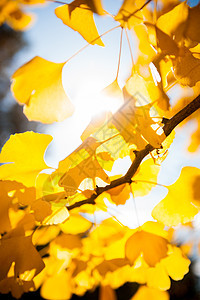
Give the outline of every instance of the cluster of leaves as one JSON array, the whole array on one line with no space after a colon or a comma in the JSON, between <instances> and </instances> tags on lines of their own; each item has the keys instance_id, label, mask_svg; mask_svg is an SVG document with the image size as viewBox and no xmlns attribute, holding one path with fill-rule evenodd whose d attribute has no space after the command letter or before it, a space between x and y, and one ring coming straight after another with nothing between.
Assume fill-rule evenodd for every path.
<instances>
[{"instance_id":1,"label":"cluster of leaves","mask_svg":"<svg viewBox=\"0 0 200 300\"><path fill-rule=\"evenodd\" d=\"M151 211L155 221L149 221L135 229L131 229L121 223L115 218L109 218L95 225L85 217L82 213L92 214L96 211L107 211L109 203L116 206L123 205L132 197L141 197L149 193L156 184L161 162L167 157L168 149L174 138L174 133L166 137L162 121L163 116L170 117L183 107L183 96L176 106L170 107L170 100L167 91L176 84L189 87L193 99L199 94L200 68L200 39L200 5L190 8L186 2L158 0L159 1L125 0L116 16L109 16L115 19L118 28L126 35L132 57L129 35L134 33L138 39L138 55L137 62L133 64L133 72L121 91L118 82L118 78L121 50L120 46L118 71L115 80L101 92L123 99L123 106L115 113L105 112L91 120L81 137L83 143L60 163L55 171L44 162L44 153L52 139L50 135L28 132L12 135L2 149L0 156L0 202L0 228L1 232L0 249L0 293L11 292L14 297L20 298L23 293L41 287L41 295L47 299L70 299L72 294L82 295L86 292L100 286L100 300L116 299L115 289L127 282L136 282L142 285L131 300L152 299L170 299L167 291L170 287L170 279L179 280L188 272L190 262L183 248L175 246L171 240L176 226L191 222L200 210L200 195L199 191L200 169L193 167L186 167L182 169L179 179L168 188L168 195ZM11 89L16 100L24 106L24 112L28 119L48 123L63 120L72 115L74 108L62 85L62 69L69 59L62 63L51 62L39 57L35 57L16 71L12 77ZM55 14L63 23L79 33L90 44L104 46L95 24L93 14L107 15L99 0L74 0L73 2L56 8ZM115 161L128 156L132 159L132 165L125 175L108 176ZM10 16L16 17L15 13L8 13L7 5L15 5L40 2L41 1L5 1L2 6L1 13L2 22L8 22L15 28L19 29ZM200 137L198 130L192 137L192 151L196 150ZM146 149L150 149L139 161L139 157Z\"/></svg>"},{"instance_id":2,"label":"cluster of leaves","mask_svg":"<svg viewBox=\"0 0 200 300\"><path fill-rule=\"evenodd\" d=\"M42 4L46 1L44 0L1 0L0 7L0 25L1 25L5 23L15 30L24 30L28 28L32 23L34 20L34 15L29 13L24 12L24 8L28 5Z\"/></svg>"}]
</instances>

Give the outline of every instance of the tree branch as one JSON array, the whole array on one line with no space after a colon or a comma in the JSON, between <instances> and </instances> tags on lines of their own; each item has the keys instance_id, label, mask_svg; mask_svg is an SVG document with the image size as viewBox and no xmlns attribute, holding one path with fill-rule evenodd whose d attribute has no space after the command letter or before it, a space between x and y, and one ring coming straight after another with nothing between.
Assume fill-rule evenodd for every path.
<instances>
[{"instance_id":1,"label":"tree branch","mask_svg":"<svg viewBox=\"0 0 200 300\"><path fill-rule=\"evenodd\" d=\"M132 182L132 178L136 172L140 164L144 158L146 156L152 151L155 149L152 145L148 144L145 148L140 151L135 151L135 156L136 156L130 167L125 175L120 178L113 180L110 184L105 186L106 187L98 187L94 190L94 194L89 198L75 203L74 204L67 207L69 211L70 210L79 207L85 204L95 204L95 199L101 194L113 188L121 185L126 183L130 183ZM185 107L176 114L170 119L164 119L164 123L163 130L166 136L166 137L171 133L173 129L189 116L199 109L200 107L200 95L199 95L191 102Z\"/></svg>"}]
</instances>

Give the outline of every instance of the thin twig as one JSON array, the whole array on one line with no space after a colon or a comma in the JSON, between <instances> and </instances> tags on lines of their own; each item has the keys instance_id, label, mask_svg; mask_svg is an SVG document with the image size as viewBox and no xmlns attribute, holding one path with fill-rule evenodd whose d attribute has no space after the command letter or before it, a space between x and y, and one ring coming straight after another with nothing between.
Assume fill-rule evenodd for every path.
<instances>
[{"instance_id":1,"label":"thin twig","mask_svg":"<svg viewBox=\"0 0 200 300\"><path fill-rule=\"evenodd\" d=\"M144 3L141 7L137 9L133 12L129 14L128 18L129 18L141 10L153 0L148 0L148 1Z\"/></svg>"},{"instance_id":2,"label":"thin twig","mask_svg":"<svg viewBox=\"0 0 200 300\"><path fill-rule=\"evenodd\" d=\"M152 145L148 144L144 149L135 152L135 156L136 156L130 167L125 175L115 180L111 181L112 182L104 187L98 187L94 190L94 194L89 198L75 203L73 205L67 206L68 210L72 210L73 209L81 206L85 204L95 204L95 199L101 194L111 189L126 183L132 183L132 178L136 172L141 163L145 156L146 156L155 149ZM199 95L191 102L185 107L176 114L170 119L165 119L165 125L163 126L163 130L166 136L166 137L171 133L173 129L189 116L199 109L200 107L200 95Z\"/></svg>"},{"instance_id":3,"label":"thin twig","mask_svg":"<svg viewBox=\"0 0 200 300\"><path fill-rule=\"evenodd\" d=\"M117 72L116 77L116 81L118 78L119 72L121 59L122 45L123 32L123 28L121 29L120 44L119 56L118 63Z\"/></svg>"}]
</instances>

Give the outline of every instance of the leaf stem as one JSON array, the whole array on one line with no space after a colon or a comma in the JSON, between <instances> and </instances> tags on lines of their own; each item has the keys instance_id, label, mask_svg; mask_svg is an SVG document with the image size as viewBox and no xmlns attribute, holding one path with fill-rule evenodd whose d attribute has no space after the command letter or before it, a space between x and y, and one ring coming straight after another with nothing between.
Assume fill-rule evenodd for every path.
<instances>
[{"instance_id":1,"label":"leaf stem","mask_svg":"<svg viewBox=\"0 0 200 300\"><path fill-rule=\"evenodd\" d=\"M135 65L133 57L133 55L132 51L129 37L127 31L126 27L125 30L125 32L128 44L131 58L132 63L133 67L133 69L135 69Z\"/></svg>"},{"instance_id":2,"label":"leaf stem","mask_svg":"<svg viewBox=\"0 0 200 300\"><path fill-rule=\"evenodd\" d=\"M80 53L90 45L103 36L107 34L120 27L122 26L120 25L118 25L108 30L93 40L89 43L88 43L80 49L75 53L68 59L64 62L66 63L69 62L69 61Z\"/></svg>"},{"instance_id":3,"label":"leaf stem","mask_svg":"<svg viewBox=\"0 0 200 300\"><path fill-rule=\"evenodd\" d=\"M104 142L105 143L114 138L120 135L120 133L118 133L116 134L101 142L101 146Z\"/></svg>"},{"instance_id":4,"label":"leaf stem","mask_svg":"<svg viewBox=\"0 0 200 300\"><path fill-rule=\"evenodd\" d=\"M120 66L121 56L122 48L122 44L123 32L123 28L121 29L120 44L119 56L118 63L117 71L116 78L117 81L119 73Z\"/></svg>"},{"instance_id":5,"label":"leaf stem","mask_svg":"<svg viewBox=\"0 0 200 300\"><path fill-rule=\"evenodd\" d=\"M145 180L133 180L132 182L138 183L136 182L146 183L159 186L163 187L168 188L168 187L162 184L160 184L156 182L149 181Z\"/></svg>"}]
</instances>

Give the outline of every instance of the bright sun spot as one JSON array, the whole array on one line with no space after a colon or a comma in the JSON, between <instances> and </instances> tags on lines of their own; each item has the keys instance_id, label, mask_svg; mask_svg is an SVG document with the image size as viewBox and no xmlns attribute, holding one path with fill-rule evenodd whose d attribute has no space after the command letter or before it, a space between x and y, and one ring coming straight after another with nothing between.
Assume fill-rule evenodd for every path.
<instances>
[{"instance_id":1,"label":"bright sun spot","mask_svg":"<svg viewBox=\"0 0 200 300\"><path fill-rule=\"evenodd\" d=\"M84 113L85 118L87 116L88 120L89 120L96 115L104 111L109 111L113 113L115 113L123 104L121 97L117 97L116 95L112 96L112 95L105 92L97 86L96 82L91 82L91 81L86 84L79 86L79 90L74 100L75 108L75 109L81 117Z\"/></svg>"}]
</instances>

